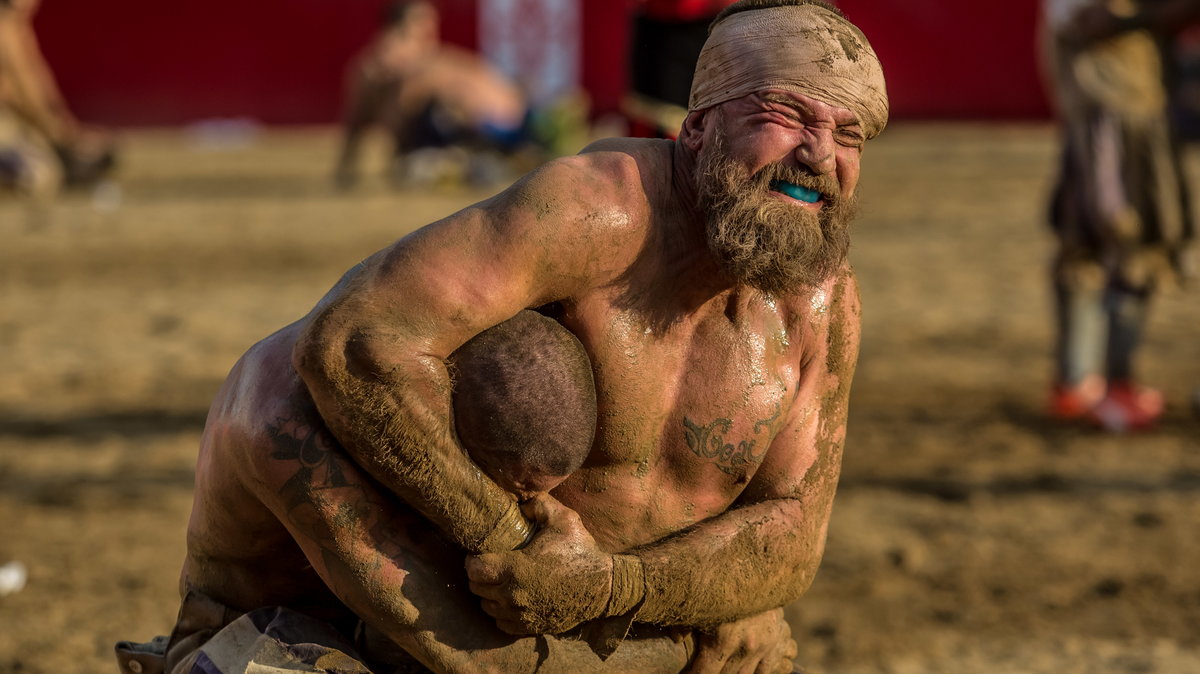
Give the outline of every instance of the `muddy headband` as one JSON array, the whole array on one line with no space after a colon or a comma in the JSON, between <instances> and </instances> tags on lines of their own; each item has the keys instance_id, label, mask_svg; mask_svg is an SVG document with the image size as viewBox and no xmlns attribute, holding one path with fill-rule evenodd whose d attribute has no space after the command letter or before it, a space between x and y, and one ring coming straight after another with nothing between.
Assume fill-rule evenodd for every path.
<instances>
[{"instance_id":1,"label":"muddy headband","mask_svg":"<svg viewBox=\"0 0 1200 674\"><path fill-rule=\"evenodd\" d=\"M769 88L774 88L807 95L827 103L846 108L855 113L867 138L876 136L887 124L888 104L882 67L862 32L838 14L818 5L790 5L735 13L714 26L699 57L689 101L689 111L699 110Z\"/></svg>"}]
</instances>

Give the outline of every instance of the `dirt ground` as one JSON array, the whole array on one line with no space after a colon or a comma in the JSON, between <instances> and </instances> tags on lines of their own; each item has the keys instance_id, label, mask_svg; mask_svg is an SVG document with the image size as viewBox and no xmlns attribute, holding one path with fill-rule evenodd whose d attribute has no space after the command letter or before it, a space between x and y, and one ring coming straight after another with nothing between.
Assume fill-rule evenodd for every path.
<instances>
[{"instance_id":1,"label":"dirt ground","mask_svg":"<svg viewBox=\"0 0 1200 674\"><path fill-rule=\"evenodd\" d=\"M1040 220L1055 150L1049 126L896 125L868 148L853 258L862 281L865 329L844 468L823 567L807 598L791 609L801 662L817 673L1200 672L1200 420L1188 408L1188 396L1200 383L1200 293L1169 292L1158 302L1140 364L1146 379L1162 387L1172 407L1158 431L1121 438L1047 424L1040 415L1049 373L1050 310L1043 277L1050 246ZM299 316L351 265L394 238L488 194L452 189L393 191L372 182L353 195L336 195L326 183L335 145L331 130L266 133L249 144L206 145L181 132L130 133L117 187L36 207L10 199L0 203L0 563L19 559L30 571L25 589L0 599L0 673L113 672L112 642L164 633L173 619L197 442L208 403L234 360L253 342Z\"/></svg>"}]
</instances>

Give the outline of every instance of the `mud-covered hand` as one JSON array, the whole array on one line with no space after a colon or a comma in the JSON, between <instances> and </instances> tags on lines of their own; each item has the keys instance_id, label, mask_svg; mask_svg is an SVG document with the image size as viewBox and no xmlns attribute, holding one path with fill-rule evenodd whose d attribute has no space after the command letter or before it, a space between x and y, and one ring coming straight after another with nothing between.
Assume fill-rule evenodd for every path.
<instances>
[{"instance_id":1,"label":"mud-covered hand","mask_svg":"<svg viewBox=\"0 0 1200 674\"><path fill-rule=\"evenodd\" d=\"M537 523L538 532L529 545L511 552L483 554L467 558L466 567L471 591L482 599L483 608L503 631L516 635L561 633L589 620L628 613L639 605L644 597L645 579L640 560L632 555L611 555L600 549L575 512L548 495L540 494L523 506L527 516Z\"/></svg>"},{"instance_id":2,"label":"mud-covered hand","mask_svg":"<svg viewBox=\"0 0 1200 674\"><path fill-rule=\"evenodd\" d=\"M781 609L774 609L764 613L720 626L716 630L697 632L697 650L685 673L690 674L711 674L723 672L754 672L758 674L787 674L794 670L793 660L797 653L797 646Z\"/></svg>"}]
</instances>

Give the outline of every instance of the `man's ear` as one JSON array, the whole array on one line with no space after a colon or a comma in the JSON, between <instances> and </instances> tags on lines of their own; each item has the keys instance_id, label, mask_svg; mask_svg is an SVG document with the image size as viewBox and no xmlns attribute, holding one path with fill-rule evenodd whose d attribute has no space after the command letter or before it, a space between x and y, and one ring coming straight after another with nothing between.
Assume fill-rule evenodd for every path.
<instances>
[{"instance_id":1,"label":"man's ear","mask_svg":"<svg viewBox=\"0 0 1200 674\"><path fill-rule=\"evenodd\" d=\"M711 112L714 108L710 108L689 112L682 125L678 140L686 147L693 152L699 152L703 144L703 138L706 125L712 118Z\"/></svg>"}]
</instances>

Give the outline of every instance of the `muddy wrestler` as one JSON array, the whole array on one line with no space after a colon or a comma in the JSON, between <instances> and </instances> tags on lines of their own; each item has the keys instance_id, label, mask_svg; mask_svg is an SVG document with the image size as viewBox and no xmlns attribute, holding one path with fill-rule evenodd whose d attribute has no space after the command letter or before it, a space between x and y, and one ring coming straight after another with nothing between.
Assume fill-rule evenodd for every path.
<instances>
[{"instance_id":1,"label":"muddy wrestler","mask_svg":"<svg viewBox=\"0 0 1200 674\"><path fill-rule=\"evenodd\" d=\"M212 619L200 630L178 623L170 644L238 644L238 657L208 671L243 671L259 658L321 643L328 671L390 671L359 651L364 626L432 671L790 671L795 650L780 609L805 594L819 566L839 471L860 330L858 291L846 254L863 147L887 122L887 97L880 63L861 32L832 7L813 0L741 0L716 17L696 68L688 114L676 139L607 139L536 169L503 192L399 239L350 270L307 316L253 348L237 367L213 407L203 441L181 593L211 601ZM596 433L584 463L550 490L522 503L470 460L455 437L448 357L474 336L530 308L539 308L578 339L589 357L596 395ZM330 435L316 452L310 430L287 424L262 396L290 397L299 387ZM261 611L301 615L307 626L256 639L224 638L241 616ZM260 440L271 434L296 440L290 452Z\"/></svg>"}]
</instances>

